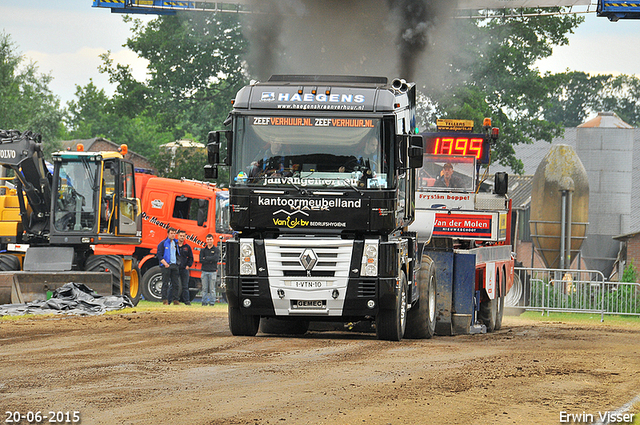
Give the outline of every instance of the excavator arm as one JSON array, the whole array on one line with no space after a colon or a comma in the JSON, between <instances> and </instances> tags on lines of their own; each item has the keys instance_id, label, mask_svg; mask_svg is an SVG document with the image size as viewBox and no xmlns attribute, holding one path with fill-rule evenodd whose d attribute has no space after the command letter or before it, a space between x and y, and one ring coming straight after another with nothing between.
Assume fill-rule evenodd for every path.
<instances>
[{"instance_id":1,"label":"excavator arm","mask_svg":"<svg viewBox=\"0 0 640 425\"><path fill-rule=\"evenodd\" d=\"M24 192L24 196L18 196L23 225L27 238L47 239L49 233L49 229L51 206L52 180L53 178L46 165L42 151L41 136L28 131L22 133L15 130L0 130L0 165L13 170L16 177L16 188L19 194Z\"/></svg>"}]
</instances>

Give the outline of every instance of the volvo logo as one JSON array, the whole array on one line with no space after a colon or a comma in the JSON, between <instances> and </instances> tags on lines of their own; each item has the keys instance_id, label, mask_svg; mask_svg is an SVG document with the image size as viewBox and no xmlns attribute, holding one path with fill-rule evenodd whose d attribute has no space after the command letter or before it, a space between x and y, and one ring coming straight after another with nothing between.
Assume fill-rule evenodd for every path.
<instances>
[{"instance_id":1,"label":"volvo logo","mask_svg":"<svg viewBox=\"0 0 640 425\"><path fill-rule=\"evenodd\" d=\"M1 149L0 152L0 158L5 159L12 159L16 158L16 152L15 150L5 149Z\"/></svg>"},{"instance_id":2,"label":"volvo logo","mask_svg":"<svg viewBox=\"0 0 640 425\"><path fill-rule=\"evenodd\" d=\"M317 264L318 258L315 252L311 249L306 248L302 253L299 258L300 263L309 274L312 269Z\"/></svg>"}]
</instances>

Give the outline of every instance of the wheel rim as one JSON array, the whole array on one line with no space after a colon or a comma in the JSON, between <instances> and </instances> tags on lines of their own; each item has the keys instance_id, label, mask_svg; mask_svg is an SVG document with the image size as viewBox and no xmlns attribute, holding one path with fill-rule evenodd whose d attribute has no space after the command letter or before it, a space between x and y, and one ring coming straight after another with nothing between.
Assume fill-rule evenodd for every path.
<instances>
[{"instance_id":1,"label":"wheel rim","mask_svg":"<svg viewBox=\"0 0 640 425\"><path fill-rule=\"evenodd\" d=\"M162 295L161 293L162 283L162 278L161 273L157 275L153 276L150 282L149 287L151 293L159 299L161 299Z\"/></svg>"},{"instance_id":2,"label":"wheel rim","mask_svg":"<svg viewBox=\"0 0 640 425\"><path fill-rule=\"evenodd\" d=\"M429 309L429 315L430 323L434 323L435 319L436 300L435 287L434 281L432 276L429 283L429 303L428 301Z\"/></svg>"},{"instance_id":3,"label":"wheel rim","mask_svg":"<svg viewBox=\"0 0 640 425\"><path fill-rule=\"evenodd\" d=\"M513 307L517 306L522 296L523 289L522 286L522 282L517 272L513 277L513 284L508 292L505 297L505 307Z\"/></svg>"},{"instance_id":4,"label":"wheel rim","mask_svg":"<svg viewBox=\"0 0 640 425\"><path fill-rule=\"evenodd\" d=\"M139 276L137 270L136 271L135 269L131 271L130 280L130 286L129 291L130 295L132 298L136 298L139 294Z\"/></svg>"},{"instance_id":5,"label":"wheel rim","mask_svg":"<svg viewBox=\"0 0 640 425\"><path fill-rule=\"evenodd\" d=\"M407 304L406 297L406 280L403 275L402 284L401 298L400 315L400 321L402 333L403 335L406 327L406 308Z\"/></svg>"}]
</instances>

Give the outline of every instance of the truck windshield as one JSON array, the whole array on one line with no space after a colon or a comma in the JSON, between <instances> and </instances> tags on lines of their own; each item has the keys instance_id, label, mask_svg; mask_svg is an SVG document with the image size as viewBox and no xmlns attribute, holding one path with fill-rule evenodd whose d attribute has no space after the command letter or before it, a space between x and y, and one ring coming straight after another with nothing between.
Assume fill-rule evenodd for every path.
<instances>
[{"instance_id":1,"label":"truck windshield","mask_svg":"<svg viewBox=\"0 0 640 425\"><path fill-rule=\"evenodd\" d=\"M386 188L388 179L388 164L380 142L380 120L369 118L324 118L302 115L294 117L240 116L237 123L232 171L232 185L248 185L271 186L283 185L321 187L332 187L351 186L363 188Z\"/></svg>"},{"instance_id":2,"label":"truck windshield","mask_svg":"<svg viewBox=\"0 0 640 425\"><path fill-rule=\"evenodd\" d=\"M457 191L470 192L474 191L476 166L475 157L471 156L435 155L425 155L422 169L417 170L417 186L419 191Z\"/></svg>"},{"instance_id":3,"label":"truck windshield","mask_svg":"<svg viewBox=\"0 0 640 425\"><path fill-rule=\"evenodd\" d=\"M56 200L54 206L54 225L56 230L64 232L85 231L93 231L96 221L96 212L95 203L97 190L96 186L98 171L98 163L83 158L79 161L64 161L60 162L58 173L58 183Z\"/></svg>"}]
</instances>

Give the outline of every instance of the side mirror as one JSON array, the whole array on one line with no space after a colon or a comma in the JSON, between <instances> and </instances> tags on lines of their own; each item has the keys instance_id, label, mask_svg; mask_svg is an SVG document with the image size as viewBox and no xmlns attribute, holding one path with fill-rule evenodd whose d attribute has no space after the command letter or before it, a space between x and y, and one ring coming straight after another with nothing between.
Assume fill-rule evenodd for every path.
<instances>
[{"instance_id":1,"label":"side mirror","mask_svg":"<svg viewBox=\"0 0 640 425\"><path fill-rule=\"evenodd\" d=\"M204 167L204 173L205 179L217 179L218 177L218 171L217 164L206 164Z\"/></svg>"},{"instance_id":2,"label":"side mirror","mask_svg":"<svg viewBox=\"0 0 640 425\"><path fill-rule=\"evenodd\" d=\"M209 132L208 137L207 149L208 161L209 164L219 164L219 153L220 141L219 143L220 136L219 132L215 131L211 131L213 132Z\"/></svg>"},{"instance_id":3,"label":"side mirror","mask_svg":"<svg viewBox=\"0 0 640 425\"><path fill-rule=\"evenodd\" d=\"M421 168L423 166L424 154L424 141L422 135L408 135L409 141L408 153L409 159L409 167L413 169Z\"/></svg>"},{"instance_id":4,"label":"side mirror","mask_svg":"<svg viewBox=\"0 0 640 425\"><path fill-rule=\"evenodd\" d=\"M506 195L508 192L508 174L504 172L496 172L494 178L494 193L500 195Z\"/></svg>"},{"instance_id":5,"label":"side mirror","mask_svg":"<svg viewBox=\"0 0 640 425\"><path fill-rule=\"evenodd\" d=\"M231 161L233 149L233 131L229 130L227 130L223 132L225 137L227 149L227 155L224 161L225 166L226 165L231 165Z\"/></svg>"}]
</instances>

